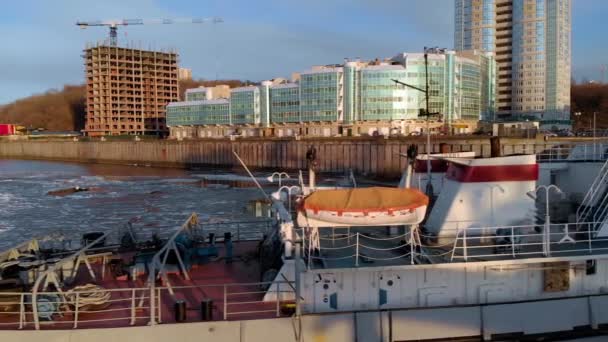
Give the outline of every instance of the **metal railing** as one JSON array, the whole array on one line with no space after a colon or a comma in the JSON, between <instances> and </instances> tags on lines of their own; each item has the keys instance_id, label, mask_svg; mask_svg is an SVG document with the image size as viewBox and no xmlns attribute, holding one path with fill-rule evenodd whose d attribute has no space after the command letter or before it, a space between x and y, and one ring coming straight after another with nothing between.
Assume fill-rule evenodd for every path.
<instances>
[{"instance_id":1,"label":"metal railing","mask_svg":"<svg viewBox=\"0 0 608 342\"><path fill-rule=\"evenodd\" d=\"M441 240L453 240L453 244L450 262L461 261L478 261L520 258L545 257L571 255L587 255L596 253L600 254L608 252L608 238L593 238L595 222L585 222L583 223L570 223L550 224L547 232L544 225L523 225L470 228L459 230L453 236L445 235L440 236Z\"/></svg>"},{"instance_id":2,"label":"metal railing","mask_svg":"<svg viewBox=\"0 0 608 342\"><path fill-rule=\"evenodd\" d=\"M315 236L314 234L305 234L301 229L298 233L302 235L305 259L309 268L321 267L328 268L360 267L370 263L389 264L413 264L423 259L430 260L434 263L446 263L466 261L479 261L566 255L586 255L596 253L608 253L608 238L594 238L594 228L599 222L569 223L551 223L547 231L544 224L487 227L471 226L474 222L465 222L461 228L443 230L441 235L425 234L415 229L396 236L371 236L361 232L336 235Z\"/></svg>"},{"instance_id":3,"label":"metal railing","mask_svg":"<svg viewBox=\"0 0 608 342\"><path fill-rule=\"evenodd\" d=\"M294 305L295 301L294 282L282 281L269 282L217 284L164 287L148 287L65 291L61 292L0 292L0 329L32 329L61 328L65 329L140 326L164 323L176 323L174 307L177 298L186 298L186 312L185 321L249 319L289 316L292 311L284 310L287 305ZM202 301L208 301L216 314L204 318L197 314ZM275 301L264 301L262 297L269 292L275 293ZM37 301L32 300L37 295Z\"/></svg>"},{"instance_id":4,"label":"metal railing","mask_svg":"<svg viewBox=\"0 0 608 342\"><path fill-rule=\"evenodd\" d=\"M386 236L375 236L370 234L358 232L352 233L349 231L346 234L318 236L314 233L299 230L298 233L302 237L304 252L304 256L307 262L308 268L314 268L315 263L320 262L325 264L330 263L339 263L348 267L357 267L376 262L397 262L400 260L411 264L415 263L414 259L417 254L416 249L418 237L416 230L411 230L402 234ZM347 228L337 228L341 230L348 230Z\"/></svg>"},{"instance_id":5,"label":"metal railing","mask_svg":"<svg viewBox=\"0 0 608 342\"><path fill-rule=\"evenodd\" d=\"M201 223L202 226L207 233L211 232L215 233L218 238L223 238L223 233L230 232L235 242L242 241L259 241L271 231L273 222L271 219L257 219L259 220L239 221L235 221L204 223L206 222Z\"/></svg>"},{"instance_id":6,"label":"metal railing","mask_svg":"<svg viewBox=\"0 0 608 342\"><path fill-rule=\"evenodd\" d=\"M537 161L545 163L550 162L579 161L601 161L606 160L607 157L606 152L608 148L608 143L581 143L579 144L561 144L548 147L540 152L536 153Z\"/></svg>"},{"instance_id":7,"label":"metal railing","mask_svg":"<svg viewBox=\"0 0 608 342\"><path fill-rule=\"evenodd\" d=\"M0 307L8 310L0 310L0 329L7 328L25 329L27 328L42 329L47 326L66 328L90 327L116 326L124 326L140 324L147 324L149 320L149 298L147 288L87 290L79 290L63 292L51 292L47 291L34 293L12 292L0 292ZM99 294L103 294L103 300L99 299Z\"/></svg>"}]
</instances>

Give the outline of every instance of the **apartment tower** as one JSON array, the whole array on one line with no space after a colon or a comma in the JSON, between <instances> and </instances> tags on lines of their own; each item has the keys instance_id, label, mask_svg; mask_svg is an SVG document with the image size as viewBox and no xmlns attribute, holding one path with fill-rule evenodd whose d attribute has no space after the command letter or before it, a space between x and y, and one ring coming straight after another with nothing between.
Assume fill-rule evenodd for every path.
<instances>
[{"instance_id":1,"label":"apartment tower","mask_svg":"<svg viewBox=\"0 0 608 342\"><path fill-rule=\"evenodd\" d=\"M166 106L171 102L178 101L178 76L177 55L173 53L150 51L110 46L96 46L85 49L86 83L86 134L90 136L119 135L153 135L162 136L168 133L166 125Z\"/></svg>"},{"instance_id":2,"label":"apartment tower","mask_svg":"<svg viewBox=\"0 0 608 342\"><path fill-rule=\"evenodd\" d=\"M495 120L539 120L544 127L557 127L570 125L571 33L571 0L455 0L455 47L456 51L471 50L479 50L495 53L497 66L497 113Z\"/></svg>"}]
</instances>

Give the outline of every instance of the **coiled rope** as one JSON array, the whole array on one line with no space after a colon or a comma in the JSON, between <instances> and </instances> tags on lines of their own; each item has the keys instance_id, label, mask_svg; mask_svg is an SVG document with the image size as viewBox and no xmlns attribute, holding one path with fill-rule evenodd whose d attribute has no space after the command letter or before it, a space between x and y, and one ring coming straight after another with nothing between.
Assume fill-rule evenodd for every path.
<instances>
[{"instance_id":1,"label":"coiled rope","mask_svg":"<svg viewBox=\"0 0 608 342\"><path fill-rule=\"evenodd\" d=\"M88 306L99 306L107 304L111 297L111 293L103 287L93 284L85 284L87 285L77 286L70 290L65 292L64 296L66 304L70 305L75 307L77 303L79 309L84 308ZM78 303L75 302L78 296Z\"/></svg>"}]
</instances>

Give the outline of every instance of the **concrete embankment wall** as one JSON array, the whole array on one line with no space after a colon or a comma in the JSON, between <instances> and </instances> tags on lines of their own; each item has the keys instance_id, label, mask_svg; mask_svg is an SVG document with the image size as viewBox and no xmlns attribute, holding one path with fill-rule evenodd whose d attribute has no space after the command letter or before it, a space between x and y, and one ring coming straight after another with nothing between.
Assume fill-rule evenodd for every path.
<instances>
[{"instance_id":1,"label":"concrete embankment wall","mask_svg":"<svg viewBox=\"0 0 608 342\"><path fill-rule=\"evenodd\" d=\"M91 142L59 141L12 141L0 142L0 158L36 159L100 163L131 164L176 167L208 166L213 167L239 167L238 162L231 152L236 151L247 165L253 169L298 170L306 168L306 153L311 144L317 148L318 172L342 172L352 169L355 173L385 177L397 177L406 165L406 158L400 157L400 153L405 154L410 144L418 144L420 153L427 153L424 139L417 138L389 139L376 138L362 139L339 138L341 139L316 139L312 140L276 139L270 140L252 139L232 141L226 140L165 141L97 141ZM432 151L439 152L441 143L447 143L450 152L467 151L475 151L478 155L490 156L490 139L485 137L466 139L453 139L433 140ZM503 154L539 152L554 144L548 142L522 139L501 139Z\"/></svg>"}]
</instances>

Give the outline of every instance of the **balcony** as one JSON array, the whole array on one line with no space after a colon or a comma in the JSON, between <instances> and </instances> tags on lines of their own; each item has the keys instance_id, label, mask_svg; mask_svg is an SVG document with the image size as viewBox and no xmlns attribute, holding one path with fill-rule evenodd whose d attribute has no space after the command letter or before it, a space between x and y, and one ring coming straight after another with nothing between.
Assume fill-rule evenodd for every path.
<instances>
[{"instance_id":1,"label":"balcony","mask_svg":"<svg viewBox=\"0 0 608 342\"><path fill-rule=\"evenodd\" d=\"M508 13L499 15L496 18L496 20L497 24L508 23L512 23L512 15L509 11Z\"/></svg>"},{"instance_id":2,"label":"balcony","mask_svg":"<svg viewBox=\"0 0 608 342\"><path fill-rule=\"evenodd\" d=\"M504 37L502 37L496 40L496 46L498 47L507 46L510 48L512 43L512 39L510 35L503 38Z\"/></svg>"},{"instance_id":3,"label":"balcony","mask_svg":"<svg viewBox=\"0 0 608 342\"><path fill-rule=\"evenodd\" d=\"M502 59L506 59L508 55L509 60L511 58L512 48L511 50L511 45L507 45L499 46L497 44L496 48L496 52L497 60L499 57L502 61Z\"/></svg>"},{"instance_id":4,"label":"balcony","mask_svg":"<svg viewBox=\"0 0 608 342\"><path fill-rule=\"evenodd\" d=\"M497 31L510 30L512 29L512 22L510 21L507 21L503 22L497 22L496 29Z\"/></svg>"}]
</instances>

